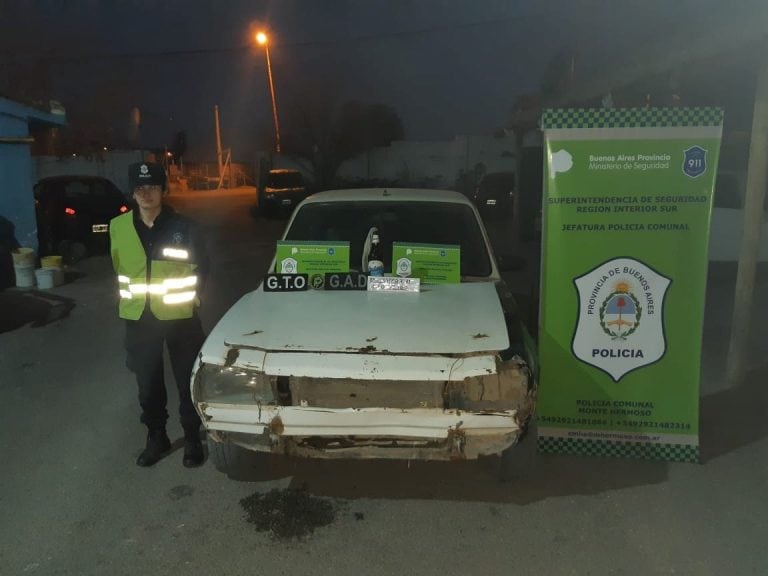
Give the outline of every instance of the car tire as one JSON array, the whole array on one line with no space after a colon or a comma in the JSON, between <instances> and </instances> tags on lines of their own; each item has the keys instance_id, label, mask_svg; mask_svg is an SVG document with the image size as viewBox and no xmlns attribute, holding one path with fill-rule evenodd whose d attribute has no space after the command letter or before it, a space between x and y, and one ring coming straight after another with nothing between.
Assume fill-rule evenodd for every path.
<instances>
[{"instance_id":1,"label":"car tire","mask_svg":"<svg viewBox=\"0 0 768 576\"><path fill-rule=\"evenodd\" d=\"M68 264L73 264L78 262L83 259L88 255L88 251L85 245L81 242L68 240L63 240L57 244L57 253L62 256L63 260Z\"/></svg>"},{"instance_id":2,"label":"car tire","mask_svg":"<svg viewBox=\"0 0 768 576\"><path fill-rule=\"evenodd\" d=\"M207 439L208 457L218 471L226 473L236 472L243 465L246 450L236 445L226 441L218 442L212 439L210 435L207 435Z\"/></svg>"},{"instance_id":3,"label":"car tire","mask_svg":"<svg viewBox=\"0 0 768 576\"><path fill-rule=\"evenodd\" d=\"M71 244L69 252L69 258L68 258L71 263L76 263L82 260L87 257L88 253L88 249L83 243L75 241Z\"/></svg>"},{"instance_id":4,"label":"car tire","mask_svg":"<svg viewBox=\"0 0 768 576\"><path fill-rule=\"evenodd\" d=\"M532 474L535 468L536 461L537 441L537 433L535 425L530 424L521 432L521 436L516 443L503 451L500 456L499 469L499 481L505 483L517 481L525 478Z\"/></svg>"}]
</instances>

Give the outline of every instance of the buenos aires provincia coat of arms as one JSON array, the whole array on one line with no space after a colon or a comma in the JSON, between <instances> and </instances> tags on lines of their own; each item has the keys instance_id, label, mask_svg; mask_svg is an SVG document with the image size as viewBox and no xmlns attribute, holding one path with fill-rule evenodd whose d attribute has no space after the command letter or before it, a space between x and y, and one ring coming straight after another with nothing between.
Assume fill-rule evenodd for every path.
<instances>
[{"instance_id":1,"label":"buenos aires provincia coat of arms","mask_svg":"<svg viewBox=\"0 0 768 576\"><path fill-rule=\"evenodd\" d=\"M572 352L580 360L605 372L616 382L628 373L658 361L662 358L666 350L666 339L664 331L664 302L671 280L642 262L633 258L616 258L600 265L574 280L579 298L579 313L572 344Z\"/></svg>"}]
</instances>

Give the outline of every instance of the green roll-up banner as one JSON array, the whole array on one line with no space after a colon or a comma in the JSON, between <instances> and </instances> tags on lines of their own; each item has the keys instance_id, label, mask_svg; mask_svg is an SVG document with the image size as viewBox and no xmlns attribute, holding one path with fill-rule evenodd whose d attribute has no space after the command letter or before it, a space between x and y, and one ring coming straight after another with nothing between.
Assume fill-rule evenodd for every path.
<instances>
[{"instance_id":1,"label":"green roll-up banner","mask_svg":"<svg viewBox=\"0 0 768 576\"><path fill-rule=\"evenodd\" d=\"M540 349L541 376L538 405L539 450L543 452L620 456L696 462L699 455L699 376L708 256L709 227L722 128L723 111L715 108L678 108L670 109L572 109L546 110L541 118L545 137L545 176Z\"/></svg>"}]
</instances>

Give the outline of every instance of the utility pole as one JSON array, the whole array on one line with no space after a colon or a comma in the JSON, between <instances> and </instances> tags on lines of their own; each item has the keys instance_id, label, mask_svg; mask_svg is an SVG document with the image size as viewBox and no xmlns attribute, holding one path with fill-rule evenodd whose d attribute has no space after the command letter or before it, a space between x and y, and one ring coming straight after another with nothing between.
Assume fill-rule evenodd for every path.
<instances>
[{"instance_id":1,"label":"utility pole","mask_svg":"<svg viewBox=\"0 0 768 576\"><path fill-rule=\"evenodd\" d=\"M738 267L730 343L728 355L726 376L728 385L732 387L741 384L746 373L746 369L752 313L752 305L757 263L760 245L760 236L764 218L764 201L768 176L768 64L762 62L758 71L755 94L745 203L744 204L744 224L742 243Z\"/></svg>"},{"instance_id":2,"label":"utility pole","mask_svg":"<svg viewBox=\"0 0 768 576\"><path fill-rule=\"evenodd\" d=\"M215 123L216 139L217 151L217 155L218 175L221 183L223 175L223 159L221 142L221 138L219 116L219 109L218 105L214 105Z\"/></svg>"},{"instance_id":3,"label":"utility pole","mask_svg":"<svg viewBox=\"0 0 768 576\"><path fill-rule=\"evenodd\" d=\"M136 105L131 109L130 116L130 136L133 141L134 146L139 148L142 161L145 161L143 146L142 148L141 127L141 111Z\"/></svg>"}]
</instances>

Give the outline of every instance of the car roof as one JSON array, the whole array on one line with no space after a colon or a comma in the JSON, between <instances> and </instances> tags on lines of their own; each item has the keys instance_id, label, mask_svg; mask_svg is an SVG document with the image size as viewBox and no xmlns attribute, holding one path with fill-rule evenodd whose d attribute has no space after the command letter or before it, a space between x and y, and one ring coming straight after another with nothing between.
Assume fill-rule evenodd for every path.
<instances>
[{"instance_id":1,"label":"car roof","mask_svg":"<svg viewBox=\"0 0 768 576\"><path fill-rule=\"evenodd\" d=\"M306 204L322 202L376 201L419 202L437 202L473 205L463 194L454 191L444 190L402 188L367 188L365 189L345 189L320 192L310 196L305 200Z\"/></svg>"}]
</instances>

